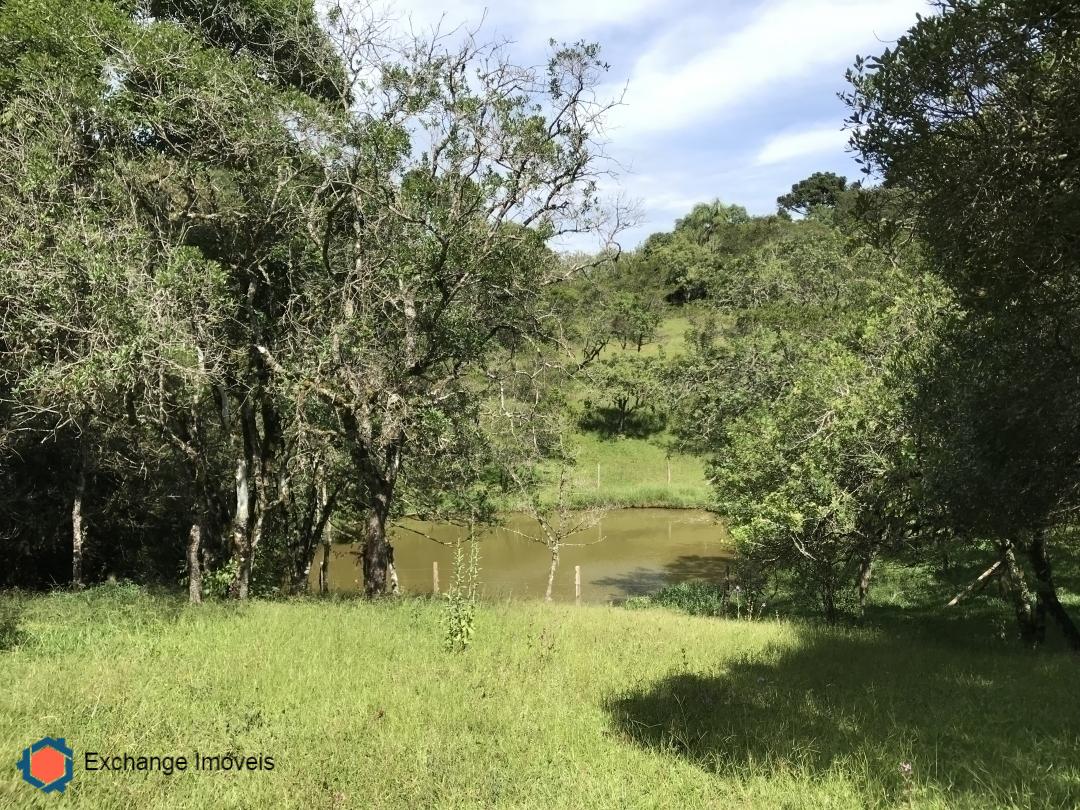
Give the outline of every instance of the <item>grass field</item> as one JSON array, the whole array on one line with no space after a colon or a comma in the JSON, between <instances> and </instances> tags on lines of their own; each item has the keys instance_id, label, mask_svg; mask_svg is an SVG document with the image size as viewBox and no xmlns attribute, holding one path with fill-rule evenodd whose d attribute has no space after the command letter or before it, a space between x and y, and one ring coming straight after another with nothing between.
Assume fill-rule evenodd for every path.
<instances>
[{"instance_id":1,"label":"grass field","mask_svg":"<svg viewBox=\"0 0 1080 810\"><path fill-rule=\"evenodd\" d=\"M714 499L706 477L704 458L672 451L670 437L665 431L645 438L626 436L604 437L595 432L578 428L572 436L572 447L577 461L571 477L570 503L577 508L600 506L615 508L709 508ZM689 319L681 315L672 315L661 321L655 341L642 348L642 355L655 356L662 351L668 356L676 356L685 351L685 334L690 324ZM567 397L579 414L587 392L580 386L574 386ZM600 358L607 358L624 352L636 352L633 348L622 349L617 343L605 349ZM520 501L509 499L501 506L509 512L522 509ZM541 495L550 500L554 499L554 487Z\"/></svg>"},{"instance_id":2,"label":"grass field","mask_svg":"<svg viewBox=\"0 0 1080 810\"><path fill-rule=\"evenodd\" d=\"M713 501L713 493L706 477L704 458L671 451L665 447L664 437L638 438L628 437L602 438L593 433L580 431L571 438L576 456L576 464L570 477L570 503L575 508L598 506L617 508L709 508ZM521 509L519 501L508 500L504 507L508 512ZM553 486L541 495L551 500L555 498Z\"/></svg>"},{"instance_id":3,"label":"grass field","mask_svg":"<svg viewBox=\"0 0 1080 810\"><path fill-rule=\"evenodd\" d=\"M696 456L671 451L668 446L670 437L663 433L646 438L624 437L604 438L593 432L581 430L572 439L577 462L572 479L572 504L578 507L601 505L616 508L638 507L649 508L708 508L714 499L706 478L704 460ZM685 316L669 316L661 322L655 341L643 347L642 354L652 356L662 351L668 356L675 356L685 351L685 334L690 322ZM602 359L624 352L617 344L604 350ZM582 392L574 391L570 400L580 404Z\"/></svg>"},{"instance_id":4,"label":"grass field","mask_svg":"<svg viewBox=\"0 0 1080 810\"><path fill-rule=\"evenodd\" d=\"M669 357L682 355L685 351L686 345L686 333L690 326L690 319L683 315L669 315L661 320L653 340L643 345L640 354L644 356L656 356L662 353ZM637 353L636 347L628 346L624 349L619 343L613 342L606 347L600 354L600 359L605 359L625 353Z\"/></svg>"},{"instance_id":5,"label":"grass field","mask_svg":"<svg viewBox=\"0 0 1080 810\"><path fill-rule=\"evenodd\" d=\"M462 654L443 651L440 603L420 600L377 604L341 601L254 602L242 607L211 603L198 609L124 586L26 599L23 641L0 655L0 750L9 764L0 775L0 806L112 808L627 807L819 808L828 807L1072 808L1080 805L1080 713L1076 658L1057 652L1030 653L999 637L993 616L957 612L947 621L906 623L883 610L862 629L826 629L774 619L756 623L690 617L662 610L506 604L479 608L474 646ZM121 773L83 771L86 752L140 755L241 753L274 756L275 770L250 773ZM43 735L64 736L75 749L75 776L65 795L42 795L20 781L14 765L22 748Z\"/></svg>"},{"instance_id":6,"label":"grass field","mask_svg":"<svg viewBox=\"0 0 1080 810\"><path fill-rule=\"evenodd\" d=\"M581 507L600 504L616 507L647 507L702 508L710 505L712 494L705 474L704 461L696 456L670 452L662 445L662 439L644 439L625 437L606 439L582 431L574 439L577 464L572 480L574 505ZM601 485L597 488L597 466Z\"/></svg>"}]
</instances>

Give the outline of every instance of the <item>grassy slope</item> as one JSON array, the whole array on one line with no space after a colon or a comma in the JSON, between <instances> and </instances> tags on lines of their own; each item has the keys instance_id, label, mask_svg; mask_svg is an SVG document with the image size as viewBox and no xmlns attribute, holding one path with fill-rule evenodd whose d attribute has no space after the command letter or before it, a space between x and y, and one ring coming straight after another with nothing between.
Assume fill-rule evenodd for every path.
<instances>
[{"instance_id":1,"label":"grassy slope","mask_svg":"<svg viewBox=\"0 0 1080 810\"><path fill-rule=\"evenodd\" d=\"M971 625L958 617L916 636L915 625L895 620L883 630L826 630L780 621L750 624L649 611L514 604L480 608L475 646L463 655L441 650L440 605L422 601L374 605L357 602L254 603L238 609L212 604L197 610L118 588L30 599L25 622L33 640L0 656L0 748L11 766L22 747L43 734L64 735L75 747L79 767L67 795L41 795L19 782L13 766L0 770L0 806L124 808L611 807L1073 807L1080 803L1080 703L1075 698L1076 660L1059 653L1030 654L994 638L986 621ZM139 754L239 751L274 755L278 768L266 774L144 774L82 773L80 752L93 750ZM904 761L913 766L910 781L900 773Z\"/></svg>"},{"instance_id":2,"label":"grassy slope","mask_svg":"<svg viewBox=\"0 0 1080 810\"><path fill-rule=\"evenodd\" d=\"M689 318L683 315L669 314L661 320L654 339L642 347L640 354L644 356L656 356L662 353L668 357L681 355L685 352L686 340L686 333L690 326ZM624 349L620 344L613 342L606 347L600 354L600 359L605 359L626 353L636 353L636 347L630 346ZM675 308L669 308L667 312L677 312Z\"/></svg>"},{"instance_id":3,"label":"grassy slope","mask_svg":"<svg viewBox=\"0 0 1080 810\"><path fill-rule=\"evenodd\" d=\"M622 437L605 439L594 433L581 431L574 438L577 466L573 476L573 503L578 506L704 508L709 506L712 500L710 488L706 480L703 460L699 457L669 451L667 436L663 434L647 438ZM643 347L642 355L655 356L662 350L668 357L680 354L684 351L688 318L673 314L661 322L655 341ZM604 359L624 352L617 344L605 349L602 355ZM600 468L600 487L597 488L597 464ZM671 481L668 481L668 462L671 466Z\"/></svg>"},{"instance_id":4,"label":"grassy slope","mask_svg":"<svg viewBox=\"0 0 1080 810\"><path fill-rule=\"evenodd\" d=\"M663 438L642 439L623 437L611 439L598 438L595 434L581 432L574 438L578 464L573 476L573 500L577 506L585 506L600 503L614 506L695 508L708 506L711 500L711 492L705 477L704 462L700 457L670 452L662 445ZM596 487L598 463L600 467L600 489ZM671 469L671 484L667 479L669 462Z\"/></svg>"}]
</instances>

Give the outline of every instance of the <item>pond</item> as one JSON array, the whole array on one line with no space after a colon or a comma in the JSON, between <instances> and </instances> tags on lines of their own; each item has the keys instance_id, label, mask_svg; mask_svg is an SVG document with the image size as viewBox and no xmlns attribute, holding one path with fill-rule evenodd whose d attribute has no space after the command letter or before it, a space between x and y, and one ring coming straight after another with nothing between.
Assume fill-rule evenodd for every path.
<instances>
[{"instance_id":1,"label":"pond","mask_svg":"<svg viewBox=\"0 0 1080 810\"><path fill-rule=\"evenodd\" d=\"M582 601L595 603L618 602L629 596L647 593L668 584L692 580L722 581L734 553L725 526L709 513L695 510L646 509L621 509L608 512L599 524L571 538L561 551L553 597L561 601L574 601L574 567L581 565ZM546 548L515 533L538 535L536 522L524 515L506 515L503 526L480 533L480 587L485 598L543 598L550 558ZM402 590L412 593L431 593L433 588L433 561L438 563L441 590L446 591L453 577L453 544L467 533L462 527L406 520L391 532L397 570ZM330 566L330 587L337 592L361 589L358 561L359 544L334 544ZM313 583L317 581L319 557L313 567ZM414 529L442 542L436 542L408 529Z\"/></svg>"}]
</instances>

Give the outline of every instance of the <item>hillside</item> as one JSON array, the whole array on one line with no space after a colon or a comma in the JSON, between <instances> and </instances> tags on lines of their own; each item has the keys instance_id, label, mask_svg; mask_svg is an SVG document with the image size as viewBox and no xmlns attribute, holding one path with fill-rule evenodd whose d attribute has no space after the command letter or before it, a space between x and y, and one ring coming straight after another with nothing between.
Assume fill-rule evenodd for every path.
<instances>
[{"instance_id":1,"label":"hillside","mask_svg":"<svg viewBox=\"0 0 1080 810\"><path fill-rule=\"evenodd\" d=\"M572 504L582 507L600 505L623 508L707 508L712 504L713 496L706 477L705 460L699 456L674 450L671 434L663 430L646 436L626 435L605 436L578 423L571 442L577 464L572 479ZM665 307L654 337L640 349L643 357L677 357L685 351L685 336L689 323L678 307ZM638 355L632 346L624 349L614 341L599 354L597 360L602 361L622 355ZM569 393L579 416L584 393L580 384Z\"/></svg>"}]
</instances>

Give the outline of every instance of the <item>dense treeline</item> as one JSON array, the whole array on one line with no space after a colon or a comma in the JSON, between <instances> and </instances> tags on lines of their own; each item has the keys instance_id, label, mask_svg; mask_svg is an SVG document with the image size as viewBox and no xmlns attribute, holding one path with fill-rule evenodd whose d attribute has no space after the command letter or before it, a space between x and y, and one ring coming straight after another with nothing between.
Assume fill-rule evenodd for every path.
<instances>
[{"instance_id":1,"label":"dense treeline","mask_svg":"<svg viewBox=\"0 0 1080 810\"><path fill-rule=\"evenodd\" d=\"M402 42L382 37L382 24L346 6L319 18L310 2L231 3L85 2L64 6L28 0L0 8L0 222L0 350L3 356L3 582L35 585L116 576L189 582L193 600L202 595L204 570L241 599L254 586L303 589L313 554L335 509L365 523L364 577L369 595L394 587L387 521L395 511L446 507L480 513L493 459L479 438L482 404L501 378L505 359L558 336L543 290L579 270L544 247L553 236L598 228L605 216L594 190L600 152L596 138L606 108L593 92L605 69L595 45L556 46L542 70L516 67L501 48L448 39Z\"/></svg>"},{"instance_id":2,"label":"dense treeline","mask_svg":"<svg viewBox=\"0 0 1080 810\"><path fill-rule=\"evenodd\" d=\"M923 19L882 56L859 61L849 73L852 143L868 173L884 182L866 190L832 174L816 173L779 198L779 217L748 219L738 208L700 206L669 235L650 240L644 251L669 272L672 300L703 299L728 328L698 330L692 352L673 369L675 428L686 444L711 454L718 510L731 520L752 590L780 577L790 589L813 592L830 619L848 597L864 600L878 556L916 563L983 548L1014 603L1021 635L1034 644L1044 637L1046 616L1052 617L1073 647L1080 650L1080 634L1058 598L1052 572L1051 545L1068 542L1078 502L1080 399L1077 258L1077 79L1080 74L1080 13L1064 4L953 2L940 4L941 15ZM805 215L800 222L785 222L787 211Z\"/></svg>"},{"instance_id":3,"label":"dense treeline","mask_svg":"<svg viewBox=\"0 0 1080 810\"><path fill-rule=\"evenodd\" d=\"M780 197L776 214L754 217L739 205L703 204L631 253L568 258L546 247L552 237L622 224L597 198L605 104L594 95L605 68L594 45L555 46L544 70L517 68L500 48L448 39L405 43L388 39L377 21L336 9L320 20L310 3L80 2L60 12L47 3L19 0L0 9L0 477L4 583L37 586L118 576L189 584L190 593L301 589L335 519L363 527L363 576L369 596L396 588L387 524L402 511L474 521L489 517L501 492L538 488L542 469L565 468L565 415L570 385L585 387L581 428L632 436L667 430L680 447L709 457L716 511L728 520L741 553L740 580L753 595L775 585L816 602L830 621L867 599L876 560L938 564L974 551L996 566L1027 642L1041 641L1050 616L1079 649L1080 635L1058 598L1051 563L1080 507L1079 139L1080 13L1063 4L949 0L879 57L859 60L849 73L852 143L869 176L865 185L817 172ZM684 351L648 352L664 319L677 312L691 321Z\"/></svg>"}]
</instances>

